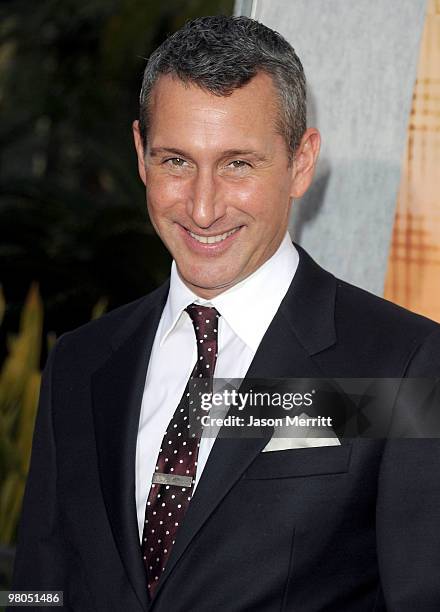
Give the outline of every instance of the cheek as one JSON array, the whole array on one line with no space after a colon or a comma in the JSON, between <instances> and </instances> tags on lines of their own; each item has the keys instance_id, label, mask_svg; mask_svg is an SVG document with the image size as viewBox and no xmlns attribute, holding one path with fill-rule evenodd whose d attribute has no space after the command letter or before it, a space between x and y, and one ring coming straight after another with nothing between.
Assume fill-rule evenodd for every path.
<instances>
[{"instance_id":1,"label":"cheek","mask_svg":"<svg viewBox=\"0 0 440 612\"><path fill-rule=\"evenodd\" d=\"M290 201L289 188L284 181L273 181L261 183L258 187L248 192L243 200L246 211L254 220L256 224L255 229L259 226L259 234L264 235L278 231L285 223L285 218L289 215L290 207Z\"/></svg>"},{"instance_id":2,"label":"cheek","mask_svg":"<svg viewBox=\"0 0 440 612\"><path fill-rule=\"evenodd\" d=\"M257 182L247 182L243 181L235 185L230 185L225 189L226 199L229 204L255 218L261 215L262 209L266 200L265 193L266 189L264 185Z\"/></svg>"},{"instance_id":3,"label":"cheek","mask_svg":"<svg viewBox=\"0 0 440 612\"><path fill-rule=\"evenodd\" d=\"M185 202L186 190L183 182L176 180L171 180L150 179L152 180L147 180L146 191L147 202L149 210L158 214L165 212L179 205L180 203Z\"/></svg>"}]
</instances>

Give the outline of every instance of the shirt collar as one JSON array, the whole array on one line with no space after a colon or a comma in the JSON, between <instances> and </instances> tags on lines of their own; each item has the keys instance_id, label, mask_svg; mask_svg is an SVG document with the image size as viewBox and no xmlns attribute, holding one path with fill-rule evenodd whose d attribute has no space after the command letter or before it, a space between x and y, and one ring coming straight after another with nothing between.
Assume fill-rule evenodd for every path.
<instances>
[{"instance_id":1,"label":"shirt collar","mask_svg":"<svg viewBox=\"0 0 440 612\"><path fill-rule=\"evenodd\" d=\"M234 332L251 350L256 351L279 306L291 283L298 265L299 257L287 231L276 252L261 266L249 276L229 289L210 300L203 299L190 290L180 278L175 261L172 262L169 293L163 315L160 345L164 343L169 334L180 325L184 324L183 310L190 304L194 302L205 305L214 306Z\"/></svg>"}]
</instances>

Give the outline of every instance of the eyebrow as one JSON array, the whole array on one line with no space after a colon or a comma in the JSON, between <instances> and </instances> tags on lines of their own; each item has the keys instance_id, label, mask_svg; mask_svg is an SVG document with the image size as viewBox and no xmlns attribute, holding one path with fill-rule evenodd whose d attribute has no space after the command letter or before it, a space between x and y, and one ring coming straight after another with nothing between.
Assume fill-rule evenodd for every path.
<instances>
[{"instance_id":1,"label":"eyebrow","mask_svg":"<svg viewBox=\"0 0 440 612\"><path fill-rule=\"evenodd\" d=\"M181 150L173 148L159 147L154 147L150 149L149 153L151 157L155 157L165 153L166 154L172 154L184 157L189 157L186 153Z\"/></svg>"},{"instance_id":2,"label":"eyebrow","mask_svg":"<svg viewBox=\"0 0 440 612\"><path fill-rule=\"evenodd\" d=\"M223 151L220 158L233 157L250 156L254 158L258 161L266 161L267 157L253 150L249 149L228 149L230 150ZM154 147L150 149L149 154L152 157L156 157L163 154L171 154L186 158L191 160L191 156L182 150L174 148L162 147Z\"/></svg>"}]
</instances>

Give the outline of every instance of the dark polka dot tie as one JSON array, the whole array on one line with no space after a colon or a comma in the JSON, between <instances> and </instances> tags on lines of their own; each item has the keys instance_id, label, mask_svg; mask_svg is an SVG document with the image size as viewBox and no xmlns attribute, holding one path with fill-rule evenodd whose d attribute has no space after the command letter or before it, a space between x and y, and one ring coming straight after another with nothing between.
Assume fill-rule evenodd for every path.
<instances>
[{"instance_id":1,"label":"dark polka dot tie","mask_svg":"<svg viewBox=\"0 0 440 612\"><path fill-rule=\"evenodd\" d=\"M149 591L152 597L163 571L192 496L196 471L200 437L200 431L189 424L198 423L201 416L199 402L191 400L190 385L197 386L196 379L211 379L204 384L211 384L217 356L218 319L220 315L215 308L192 304L185 309L192 321L197 341L197 361L187 384L182 398L168 426L162 441L146 506L145 519L142 542L143 560L147 574Z\"/></svg>"}]
</instances>

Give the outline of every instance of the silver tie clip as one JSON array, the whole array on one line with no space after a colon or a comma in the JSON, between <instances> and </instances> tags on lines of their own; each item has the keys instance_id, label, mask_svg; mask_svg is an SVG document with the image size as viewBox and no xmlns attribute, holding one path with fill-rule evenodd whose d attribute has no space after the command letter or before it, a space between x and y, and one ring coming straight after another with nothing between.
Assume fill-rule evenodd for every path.
<instances>
[{"instance_id":1,"label":"silver tie clip","mask_svg":"<svg viewBox=\"0 0 440 612\"><path fill-rule=\"evenodd\" d=\"M152 483L157 484L171 485L183 487L191 487L193 480L192 476L185 476L173 474L166 473L162 473L154 472L152 479Z\"/></svg>"}]
</instances>

